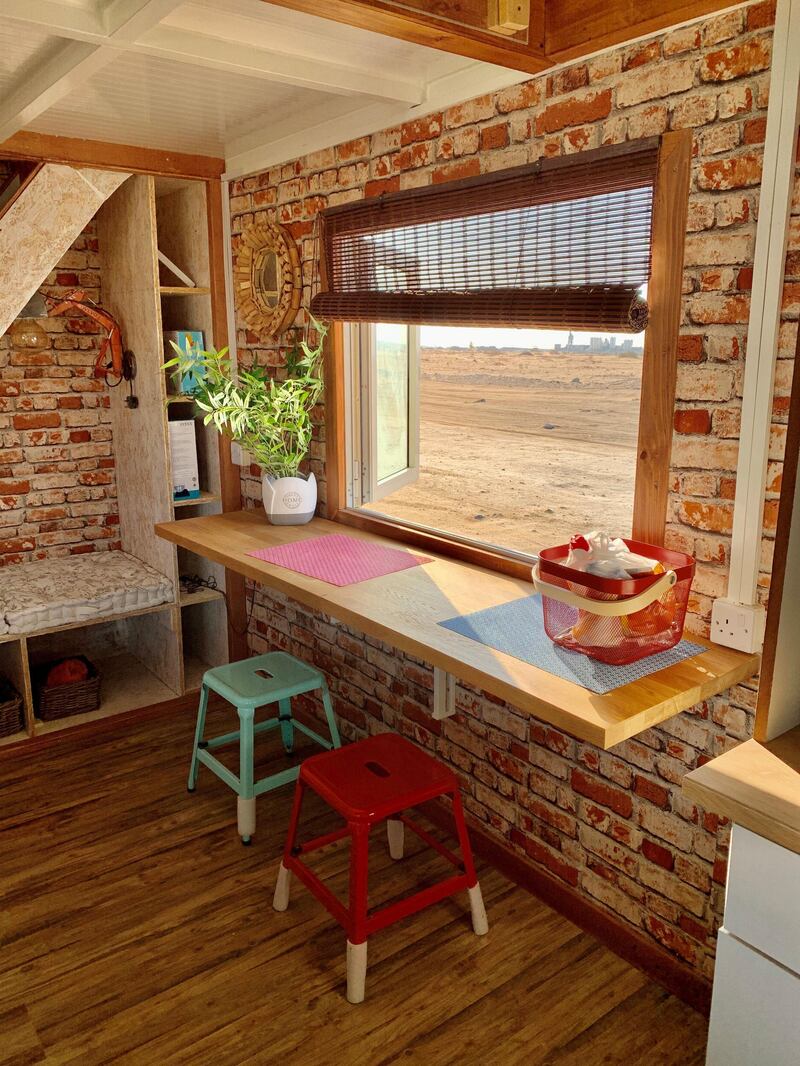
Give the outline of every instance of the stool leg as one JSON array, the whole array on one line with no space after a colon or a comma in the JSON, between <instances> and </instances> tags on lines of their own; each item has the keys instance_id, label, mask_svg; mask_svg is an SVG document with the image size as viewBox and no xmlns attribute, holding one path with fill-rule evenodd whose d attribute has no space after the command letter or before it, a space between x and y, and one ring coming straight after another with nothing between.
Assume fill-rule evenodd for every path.
<instances>
[{"instance_id":1,"label":"stool leg","mask_svg":"<svg viewBox=\"0 0 800 1066\"><path fill-rule=\"evenodd\" d=\"M290 898L291 878L291 872L281 862L274 892L273 901L273 909L279 912L283 912L287 910Z\"/></svg>"},{"instance_id":2,"label":"stool leg","mask_svg":"<svg viewBox=\"0 0 800 1066\"><path fill-rule=\"evenodd\" d=\"M357 944L353 944L348 939L346 951L347 999L350 1003L355 1004L363 1002L365 997L365 987L367 964L367 941Z\"/></svg>"},{"instance_id":3,"label":"stool leg","mask_svg":"<svg viewBox=\"0 0 800 1066\"><path fill-rule=\"evenodd\" d=\"M367 963L367 938L366 931L368 875L368 847L369 825L351 824L352 845L351 850L350 887L350 927L347 945L346 969L347 975L347 998L350 1003L356 1004L364 1001Z\"/></svg>"},{"instance_id":4,"label":"stool leg","mask_svg":"<svg viewBox=\"0 0 800 1066\"><path fill-rule=\"evenodd\" d=\"M398 819L390 818L387 821L387 834L390 857L394 860L399 860L403 858L404 852L404 827L403 822Z\"/></svg>"},{"instance_id":5,"label":"stool leg","mask_svg":"<svg viewBox=\"0 0 800 1066\"><path fill-rule=\"evenodd\" d=\"M466 828L460 793L457 789L453 794L453 813L458 835L465 870L469 883L468 891L473 929L476 935L485 935L488 931L488 922L480 888L474 866L474 862L470 843Z\"/></svg>"},{"instance_id":6,"label":"stool leg","mask_svg":"<svg viewBox=\"0 0 800 1066\"><path fill-rule=\"evenodd\" d=\"M198 750L203 738L208 701L208 689L204 683L201 688L195 731L193 751L187 785L188 791L193 792L196 786L199 768Z\"/></svg>"},{"instance_id":7,"label":"stool leg","mask_svg":"<svg viewBox=\"0 0 800 1066\"><path fill-rule=\"evenodd\" d=\"M254 789L254 709L249 707L237 708L240 720L240 731L239 748L240 758L239 791L237 802L237 815L238 831L244 844L249 844L252 836L255 832L256 820Z\"/></svg>"},{"instance_id":8,"label":"stool leg","mask_svg":"<svg viewBox=\"0 0 800 1066\"><path fill-rule=\"evenodd\" d=\"M284 860L288 859L295 845L304 790L303 784L298 778L295 788L292 807L284 850ZM284 911L288 908L291 882L291 872L282 860L280 866L273 899L273 908L277 911Z\"/></svg>"},{"instance_id":9,"label":"stool leg","mask_svg":"<svg viewBox=\"0 0 800 1066\"><path fill-rule=\"evenodd\" d=\"M333 748L337 748L341 747L341 740L336 721L328 688L324 679L321 688L323 704L330 733Z\"/></svg>"},{"instance_id":10,"label":"stool leg","mask_svg":"<svg viewBox=\"0 0 800 1066\"><path fill-rule=\"evenodd\" d=\"M291 700L287 698L279 701L279 717L280 729L283 745L287 754L291 754L293 750L294 728L292 723Z\"/></svg>"}]
</instances>

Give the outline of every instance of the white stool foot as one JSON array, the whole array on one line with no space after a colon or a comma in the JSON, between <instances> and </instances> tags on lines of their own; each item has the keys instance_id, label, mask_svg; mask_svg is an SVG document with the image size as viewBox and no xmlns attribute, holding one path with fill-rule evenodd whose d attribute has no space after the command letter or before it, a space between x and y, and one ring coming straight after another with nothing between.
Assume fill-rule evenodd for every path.
<instances>
[{"instance_id":1,"label":"white stool foot","mask_svg":"<svg viewBox=\"0 0 800 1066\"><path fill-rule=\"evenodd\" d=\"M387 820L387 834L390 857L394 860L399 860L403 858L404 852L404 825L402 821L391 818Z\"/></svg>"},{"instance_id":2,"label":"white stool foot","mask_svg":"<svg viewBox=\"0 0 800 1066\"><path fill-rule=\"evenodd\" d=\"M485 908L479 883L476 883L473 887L469 888L468 892L474 933L479 936L484 935L488 932L488 922Z\"/></svg>"},{"instance_id":3,"label":"white stool foot","mask_svg":"<svg viewBox=\"0 0 800 1066\"><path fill-rule=\"evenodd\" d=\"M348 939L346 957L347 983L347 1000L354 1005L363 1002L365 997L365 987L367 964L367 941L357 945L352 944Z\"/></svg>"},{"instance_id":4,"label":"white stool foot","mask_svg":"<svg viewBox=\"0 0 800 1066\"><path fill-rule=\"evenodd\" d=\"M241 837L249 839L255 833L256 825L256 803L255 798L246 799L238 796L237 801L237 822L238 832Z\"/></svg>"},{"instance_id":5,"label":"white stool foot","mask_svg":"<svg viewBox=\"0 0 800 1066\"><path fill-rule=\"evenodd\" d=\"M273 909L280 912L286 911L288 907L290 897L291 873L281 862L276 883L273 900Z\"/></svg>"}]
</instances>

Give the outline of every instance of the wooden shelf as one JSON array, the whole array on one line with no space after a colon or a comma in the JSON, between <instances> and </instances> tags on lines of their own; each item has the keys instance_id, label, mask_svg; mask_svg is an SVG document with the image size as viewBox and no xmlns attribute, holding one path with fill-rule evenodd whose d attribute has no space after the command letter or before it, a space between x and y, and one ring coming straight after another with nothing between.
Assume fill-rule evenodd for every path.
<instances>
[{"instance_id":1,"label":"wooden shelf","mask_svg":"<svg viewBox=\"0 0 800 1066\"><path fill-rule=\"evenodd\" d=\"M160 296L209 296L211 291L209 287L201 286L190 287L188 286L159 286Z\"/></svg>"},{"instance_id":2,"label":"wooden shelf","mask_svg":"<svg viewBox=\"0 0 800 1066\"><path fill-rule=\"evenodd\" d=\"M24 639L29 642L34 641L38 638L47 635L75 629L85 629L117 621L166 611L174 607L174 602L170 601L148 607L135 610L108 614L101 614L69 623L46 627L21 634L5 634L0 637L0 645Z\"/></svg>"},{"instance_id":3,"label":"wooden shelf","mask_svg":"<svg viewBox=\"0 0 800 1066\"><path fill-rule=\"evenodd\" d=\"M202 490L198 498L173 500L173 504L175 508L182 508L194 506L198 506L220 501L219 494Z\"/></svg>"},{"instance_id":4,"label":"wooden shelf","mask_svg":"<svg viewBox=\"0 0 800 1066\"><path fill-rule=\"evenodd\" d=\"M23 729L23 730L17 732L6 736L0 737L0 748L16 744L25 741L29 739L27 731Z\"/></svg>"},{"instance_id":5,"label":"wooden shelf","mask_svg":"<svg viewBox=\"0 0 800 1066\"><path fill-rule=\"evenodd\" d=\"M698 655L602 695L453 632L437 624L442 620L532 595L531 583L429 552L431 563L342 588L254 558L250 553L259 548L288 544L320 535L344 532L341 525L318 518L303 526L273 526L255 512L238 511L159 524L155 527L160 536L351 626L507 701L513 707L606 749L751 677L758 669L759 657L734 651L691 636L707 650ZM347 536L408 551L407 545L348 527Z\"/></svg>"},{"instance_id":6,"label":"wooden shelf","mask_svg":"<svg viewBox=\"0 0 800 1066\"><path fill-rule=\"evenodd\" d=\"M212 589L202 586L190 593L181 591L179 603L182 608L196 604L224 599L224 595L219 589Z\"/></svg>"},{"instance_id":7,"label":"wooden shelf","mask_svg":"<svg viewBox=\"0 0 800 1066\"><path fill-rule=\"evenodd\" d=\"M184 662L184 692L186 693L194 691L200 688L203 676L211 666L196 656L190 655L186 655Z\"/></svg>"},{"instance_id":8,"label":"wooden shelf","mask_svg":"<svg viewBox=\"0 0 800 1066\"><path fill-rule=\"evenodd\" d=\"M113 716L131 710L174 699L178 694L163 683L134 655L126 651L120 651L103 656L92 656L101 674L101 706L95 711L47 722L35 718L35 734L39 735L66 729L79 724Z\"/></svg>"}]
</instances>

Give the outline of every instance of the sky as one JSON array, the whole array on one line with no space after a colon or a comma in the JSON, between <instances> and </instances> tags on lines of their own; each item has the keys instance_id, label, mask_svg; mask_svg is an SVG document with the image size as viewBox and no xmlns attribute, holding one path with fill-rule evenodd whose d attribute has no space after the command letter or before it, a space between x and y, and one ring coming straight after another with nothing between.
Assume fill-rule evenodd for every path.
<instances>
[{"instance_id":1,"label":"sky","mask_svg":"<svg viewBox=\"0 0 800 1066\"><path fill-rule=\"evenodd\" d=\"M472 342L478 347L499 347L539 348L550 350L556 343L565 344L569 333L552 330L455 327L443 326L422 326L420 343L424 347L468 347ZM626 334L617 335L618 344L628 338L632 338L635 346L640 346L643 342L644 333L636 335ZM573 339L575 344L585 344L590 342L590 334L576 331ZM601 331L594 331L595 336Z\"/></svg>"}]
</instances>

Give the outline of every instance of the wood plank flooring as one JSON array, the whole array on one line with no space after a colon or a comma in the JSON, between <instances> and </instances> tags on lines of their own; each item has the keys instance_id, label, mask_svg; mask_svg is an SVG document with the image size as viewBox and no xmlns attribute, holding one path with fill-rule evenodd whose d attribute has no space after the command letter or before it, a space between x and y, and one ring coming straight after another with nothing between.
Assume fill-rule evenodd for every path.
<instances>
[{"instance_id":1,"label":"wood plank flooring","mask_svg":"<svg viewBox=\"0 0 800 1066\"><path fill-rule=\"evenodd\" d=\"M0 1065L117 1063L231 1066L280 1063L302 1066L376 1066L393 1063L512 1066L630 1064L698 1066L704 1061L706 1021L566 920L488 867L479 867L491 932L484 939L472 935L466 898L444 902L377 935L370 942L366 1003L354 1008L344 1000L344 934L297 881L287 913L275 914L270 901L290 804L290 789L258 799L258 829L251 848L241 846L235 831L235 797L203 767L195 795L184 790L194 713L187 708L123 724L93 735L60 735L49 747L0 756ZM446 873L442 858L410 840L405 861L392 863L384 841L376 832L372 849L370 905L381 904ZM339 842L319 854L317 869L343 898L347 889L347 845ZM258 741L259 774L286 765L276 733ZM308 803L303 823L308 834L335 827L335 818L320 804ZM233 729L229 711L214 706L209 714L210 733Z\"/></svg>"}]
</instances>

